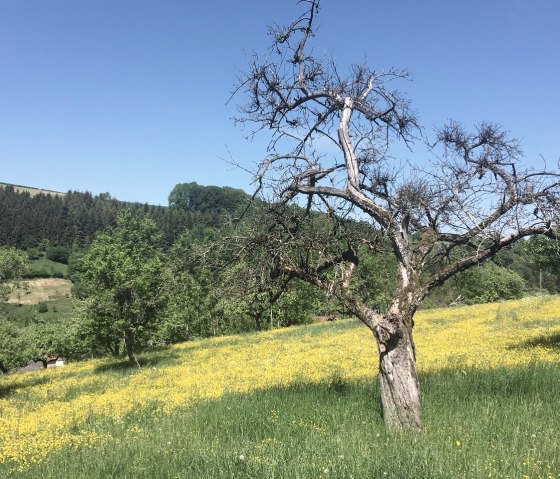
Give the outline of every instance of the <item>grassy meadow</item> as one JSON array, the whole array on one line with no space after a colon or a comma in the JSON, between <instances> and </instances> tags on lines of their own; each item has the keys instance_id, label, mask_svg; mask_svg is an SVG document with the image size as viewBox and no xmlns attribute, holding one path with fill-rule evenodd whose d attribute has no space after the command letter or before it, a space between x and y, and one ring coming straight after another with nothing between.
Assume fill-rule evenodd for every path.
<instances>
[{"instance_id":1,"label":"grassy meadow","mask_svg":"<svg viewBox=\"0 0 560 479\"><path fill-rule=\"evenodd\" d=\"M25 281L25 288L13 290L6 304L0 304L0 308L21 326L26 326L34 321L38 318L42 321L46 322L55 321L62 317L70 315L75 305L75 301L71 298L71 289L72 283L68 280L60 278L33 278ZM44 309L39 308L42 305ZM65 267L67 265L59 265Z\"/></svg>"},{"instance_id":2,"label":"grassy meadow","mask_svg":"<svg viewBox=\"0 0 560 479\"><path fill-rule=\"evenodd\" d=\"M560 478L560 297L547 297L476 306L423 311L417 314L415 335L422 392L424 431L420 434L387 434L380 416L376 378L377 364L374 341L367 329L352 319L241 336L231 336L185 343L141 356L142 371L131 370L124 361L104 359L72 364L59 369L3 377L0 381L0 477L45 478L547 478Z\"/></svg>"},{"instance_id":3,"label":"grassy meadow","mask_svg":"<svg viewBox=\"0 0 560 479\"><path fill-rule=\"evenodd\" d=\"M2 305L11 318L21 327L23 327L37 320L37 318L46 323L59 320L62 317L67 317L71 315L76 302L71 298L61 297L49 300L41 301L47 306L47 311L41 312L39 304L14 304Z\"/></svg>"},{"instance_id":4,"label":"grassy meadow","mask_svg":"<svg viewBox=\"0 0 560 479\"><path fill-rule=\"evenodd\" d=\"M52 276L65 277L68 268L66 264L59 263L46 258L42 256L43 257L30 261L29 268L28 276L33 277L39 276L40 277L47 277Z\"/></svg>"}]
</instances>

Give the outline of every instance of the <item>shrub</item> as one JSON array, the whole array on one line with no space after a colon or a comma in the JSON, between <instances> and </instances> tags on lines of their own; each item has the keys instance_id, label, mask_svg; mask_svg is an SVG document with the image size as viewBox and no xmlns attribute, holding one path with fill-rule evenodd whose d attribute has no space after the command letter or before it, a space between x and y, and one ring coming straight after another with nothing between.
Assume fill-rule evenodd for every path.
<instances>
[{"instance_id":1,"label":"shrub","mask_svg":"<svg viewBox=\"0 0 560 479\"><path fill-rule=\"evenodd\" d=\"M44 302L39 302L38 305L38 312L40 313L44 313L48 312L48 305Z\"/></svg>"},{"instance_id":2,"label":"shrub","mask_svg":"<svg viewBox=\"0 0 560 479\"><path fill-rule=\"evenodd\" d=\"M46 258L52 261L64 264L68 264L68 260L70 255L70 249L66 247L62 246L51 246L47 248L46 254Z\"/></svg>"},{"instance_id":3,"label":"shrub","mask_svg":"<svg viewBox=\"0 0 560 479\"><path fill-rule=\"evenodd\" d=\"M470 269L462 274L460 280L460 290L465 302L469 304L484 303L514 299L518 299L522 297L525 285L523 278L517 273L499 266L492 262L488 262L483 266Z\"/></svg>"}]
</instances>

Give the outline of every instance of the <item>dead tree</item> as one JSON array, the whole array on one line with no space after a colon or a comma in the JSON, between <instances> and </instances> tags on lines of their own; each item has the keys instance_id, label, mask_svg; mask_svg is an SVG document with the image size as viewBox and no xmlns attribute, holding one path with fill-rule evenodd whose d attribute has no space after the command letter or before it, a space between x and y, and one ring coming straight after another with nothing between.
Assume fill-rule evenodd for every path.
<instances>
[{"instance_id":1,"label":"dead tree","mask_svg":"<svg viewBox=\"0 0 560 479\"><path fill-rule=\"evenodd\" d=\"M288 26L270 28L272 46L263 57L254 56L246 73L240 76L235 95L244 97L238 121L255 133L264 129L271 137L268 154L258 166L255 176L258 191L265 192L277 203L295 203L311 214L320 208L331 217L353 219L369 225L370 236L362 235L356 242L370 244L381 234L390 245L397 263L397 284L387 314L378 313L359 297L351 287L360 257L352 244L328 255L310 254L307 261L292 261L278 244L273 252L279 271L307 281L329 292L371 329L378 345L382 408L385 421L389 429L421 429L420 397L412 333L414 315L420 303L432 289L459 272L479 264L520 239L537 234L558 237L559 171L534 171L519 164L522 155L518 142L494 124L482 123L470 133L454 121L438 131L428 156L417 164L397 163L393 156L394 143L402 143L409 147L423 135L407 99L391 85L409 76L404 70L378 72L363 64L351 67L344 75L330 58L315 56L310 45L316 33L315 20L319 10L319 0L302 0L306 11ZM290 225L283 230L282 245L290 241Z\"/></svg>"}]
</instances>

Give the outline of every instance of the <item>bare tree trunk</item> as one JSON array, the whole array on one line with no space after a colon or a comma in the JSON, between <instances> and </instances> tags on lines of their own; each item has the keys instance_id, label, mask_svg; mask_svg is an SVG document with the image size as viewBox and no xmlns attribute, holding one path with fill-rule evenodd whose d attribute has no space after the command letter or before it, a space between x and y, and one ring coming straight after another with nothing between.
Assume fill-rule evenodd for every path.
<instances>
[{"instance_id":1,"label":"bare tree trunk","mask_svg":"<svg viewBox=\"0 0 560 479\"><path fill-rule=\"evenodd\" d=\"M379 352L380 384L381 399L384 422L390 430L412 430L419 431L421 427L421 416L419 383L416 370L415 352L411 331L406 325L399 321L396 330L383 339L378 338Z\"/></svg>"},{"instance_id":2,"label":"bare tree trunk","mask_svg":"<svg viewBox=\"0 0 560 479\"><path fill-rule=\"evenodd\" d=\"M141 370L141 367L136 356L135 351L135 332L131 329L127 329L124 333L125 344L127 355L132 365L137 368Z\"/></svg>"}]
</instances>

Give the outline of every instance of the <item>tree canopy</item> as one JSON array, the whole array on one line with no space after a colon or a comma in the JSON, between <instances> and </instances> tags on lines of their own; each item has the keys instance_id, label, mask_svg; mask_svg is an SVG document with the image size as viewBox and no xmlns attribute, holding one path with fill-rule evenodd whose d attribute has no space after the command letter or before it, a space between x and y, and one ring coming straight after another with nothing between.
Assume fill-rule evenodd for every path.
<instances>
[{"instance_id":1,"label":"tree canopy","mask_svg":"<svg viewBox=\"0 0 560 479\"><path fill-rule=\"evenodd\" d=\"M211 213L222 214L227 213L232 215L240 212L242 206L246 204L249 197L243 190L230 187L206 186L199 185L195 182L176 184L169 196L169 206L173 208L178 208L187 211L196 211L202 213Z\"/></svg>"},{"instance_id":2,"label":"tree canopy","mask_svg":"<svg viewBox=\"0 0 560 479\"><path fill-rule=\"evenodd\" d=\"M165 294L165 288L161 280L163 272L163 259L160 247L161 237L153 220L138 217L129 211L124 211L118 218L116 227L98 235L82 259L83 270L82 280L89 286L83 325L84 333L114 353L118 353L120 341L124 340L127 354L132 364L139 368L139 363L136 357L137 341L142 339L142 335L154 328Z\"/></svg>"},{"instance_id":3,"label":"tree canopy","mask_svg":"<svg viewBox=\"0 0 560 479\"><path fill-rule=\"evenodd\" d=\"M17 281L20 279L27 268L28 264L27 256L23 253L12 247L0 247L0 301L5 301L13 288L18 286Z\"/></svg>"},{"instance_id":4,"label":"tree canopy","mask_svg":"<svg viewBox=\"0 0 560 479\"><path fill-rule=\"evenodd\" d=\"M14 248L8 247L0 247L0 302L6 301L11 291L18 283L18 281L27 267L27 257L22 253ZM19 329L12 324L0 314L0 370L4 373L8 372L8 369L25 359L23 352L23 341Z\"/></svg>"}]
</instances>

